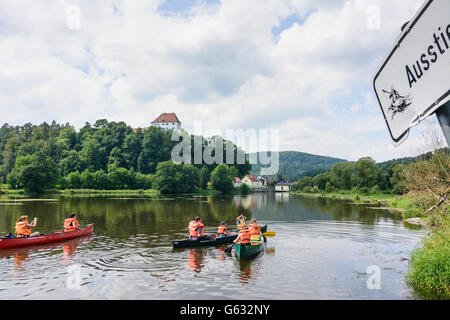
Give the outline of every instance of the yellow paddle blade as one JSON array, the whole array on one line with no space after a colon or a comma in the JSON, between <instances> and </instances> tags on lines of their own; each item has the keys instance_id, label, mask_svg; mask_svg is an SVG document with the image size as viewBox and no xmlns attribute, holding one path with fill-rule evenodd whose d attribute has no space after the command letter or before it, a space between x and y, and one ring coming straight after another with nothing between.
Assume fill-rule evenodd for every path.
<instances>
[{"instance_id":1,"label":"yellow paddle blade","mask_svg":"<svg viewBox=\"0 0 450 320\"><path fill-rule=\"evenodd\" d=\"M276 233L272 231L270 232L263 233L264 236L269 237L275 237Z\"/></svg>"}]
</instances>

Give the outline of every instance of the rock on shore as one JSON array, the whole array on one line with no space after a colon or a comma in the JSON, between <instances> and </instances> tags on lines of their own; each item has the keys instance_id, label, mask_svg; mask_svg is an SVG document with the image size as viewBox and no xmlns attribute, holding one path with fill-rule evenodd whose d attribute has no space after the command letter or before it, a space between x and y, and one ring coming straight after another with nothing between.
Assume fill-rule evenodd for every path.
<instances>
[{"instance_id":1,"label":"rock on shore","mask_svg":"<svg viewBox=\"0 0 450 320\"><path fill-rule=\"evenodd\" d=\"M404 221L410 224L418 225L422 225L425 226L426 224L426 219L420 218L409 218Z\"/></svg>"}]
</instances>

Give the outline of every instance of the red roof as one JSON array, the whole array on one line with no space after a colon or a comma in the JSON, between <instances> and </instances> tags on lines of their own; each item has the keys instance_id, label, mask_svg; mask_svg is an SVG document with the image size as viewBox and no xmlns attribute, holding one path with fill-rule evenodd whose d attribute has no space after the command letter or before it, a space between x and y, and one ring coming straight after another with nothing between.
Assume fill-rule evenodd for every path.
<instances>
[{"instance_id":1,"label":"red roof","mask_svg":"<svg viewBox=\"0 0 450 320\"><path fill-rule=\"evenodd\" d=\"M260 180L255 176L251 175L246 175L246 177L248 177L251 181L255 182L256 180L256 182Z\"/></svg>"},{"instance_id":2,"label":"red roof","mask_svg":"<svg viewBox=\"0 0 450 320\"><path fill-rule=\"evenodd\" d=\"M159 117L155 119L152 123L163 123L174 122L181 123L178 119L175 113L162 113Z\"/></svg>"}]
</instances>

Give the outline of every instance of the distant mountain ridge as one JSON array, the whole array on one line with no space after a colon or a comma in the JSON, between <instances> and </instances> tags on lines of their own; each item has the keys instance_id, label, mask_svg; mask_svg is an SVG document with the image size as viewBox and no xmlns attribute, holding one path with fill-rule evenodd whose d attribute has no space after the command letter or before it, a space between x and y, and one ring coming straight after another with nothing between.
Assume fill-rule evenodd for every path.
<instances>
[{"instance_id":1,"label":"distant mountain ridge","mask_svg":"<svg viewBox=\"0 0 450 320\"><path fill-rule=\"evenodd\" d=\"M302 152L290 151L286 151L282 152L279 152L279 169L278 173L286 177L290 181L295 181L304 176L309 175L314 176L320 173L331 169L334 164L339 163L347 162L347 160L330 157L311 154ZM258 157L258 164L252 164L250 174L255 175L260 175L261 164ZM251 155L255 155L255 153L245 155L249 159ZM268 178L276 178L277 174L276 175L268 176ZM270 157L272 153L268 153ZM261 167L269 167L265 165ZM262 154L266 154L264 151Z\"/></svg>"}]
</instances>

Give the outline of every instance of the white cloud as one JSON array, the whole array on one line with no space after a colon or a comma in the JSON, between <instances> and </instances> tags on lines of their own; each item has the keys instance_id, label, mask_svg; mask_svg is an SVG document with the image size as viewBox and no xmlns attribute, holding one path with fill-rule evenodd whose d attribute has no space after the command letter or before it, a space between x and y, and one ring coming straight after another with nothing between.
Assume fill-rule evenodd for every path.
<instances>
[{"instance_id":1,"label":"white cloud","mask_svg":"<svg viewBox=\"0 0 450 320\"><path fill-rule=\"evenodd\" d=\"M0 117L2 121L17 124L47 121L69 122L79 127L86 121L93 122L99 118L126 122L134 127L147 125L162 112L176 112L185 126L192 126L195 121L203 121L205 129L216 128L223 131L227 128L280 128L282 149L303 151L352 159L361 155L369 155L381 160L391 158L406 148L391 150L382 118L369 87L372 75L399 33L400 26L410 18L422 1L383 0L371 1L381 9L381 30L367 29L367 1L359 0L337 1L287 0L223 0L217 5L200 5L191 9L188 15L165 15L157 9L163 1L138 1L110 0L100 1L48 1L4 2L0 5L1 37L0 47L2 70L0 74ZM303 17L309 13L302 25L294 24L275 39L271 31L285 18L293 14ZM81 7L81 30L68 30L66 8L74 4Z\"/></svg>"}]
</instances>

